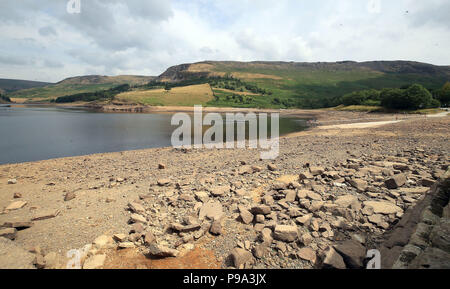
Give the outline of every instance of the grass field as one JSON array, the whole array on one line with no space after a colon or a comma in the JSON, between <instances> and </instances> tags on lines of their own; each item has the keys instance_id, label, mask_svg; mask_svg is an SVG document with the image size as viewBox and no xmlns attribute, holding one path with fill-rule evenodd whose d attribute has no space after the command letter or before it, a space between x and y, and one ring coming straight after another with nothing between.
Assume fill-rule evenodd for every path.
<instances>
[{"instance_id":1,"label":"grass field","mask_svg":"<svg viewBox=\"0 0 450 289\"><path fill-rule=\"evenodd\" d=\"M163 89L141 90L143 91L138 90L122 93L115 97L115 101L156 106L182 106L205 105L209 102L214 99L213 93L209 84L202 84L198 85L194 85L182 87L178 87L172 88L169 92Z\"/></svg>"}]
</instances>

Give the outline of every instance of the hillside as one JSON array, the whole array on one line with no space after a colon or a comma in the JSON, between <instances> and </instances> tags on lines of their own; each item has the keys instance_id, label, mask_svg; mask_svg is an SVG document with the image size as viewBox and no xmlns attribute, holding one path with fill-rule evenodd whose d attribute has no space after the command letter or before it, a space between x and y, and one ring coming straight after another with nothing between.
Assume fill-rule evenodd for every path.
<instances>
[{"instance_id":1,"label":"hillside","mask_svg":"<svg viewBox=\"0 0 450 289\"><path fill-rule=\"evenodd\" d=\"M349 61L330 63L261 62L224 62L206 61L198 63L178 65L170 68L158 77L159 81L177 82L208 77L231 77L236 78L248 85L253 85L262 90L267 90L268 94L253 95L250 103L242 105L241 101L233 102L230 98L234 93L224 94L220 86L213 90L219 98L212 105L251 106L255 105L265 107L281 105L282 106L318 107L326 105L328 100L355 91L367 89L398 88L415 83L419 83L431 90L441 88L444 83L450 79L450 66L436 66L424 63L405 61L393 61L355 62Z\"/></svg>"},{"instance_id":2,"label":"hillside","mask_svg":"<svg viewBox=\"0 0 450 289\"><path fill-rule=\"evenodd\" d=\"M46 86L51 84L52 83L23 80L9 79L0 79L0 93L8 93L19 90L25 89L36 88Z\"/></svg>"},{"instance_id":3,"label":"hillside","mask_svg":"<svg viewBox=\"0 0 450 289\"><path fill-rule=\"evenodd\" d=\"M122 84L138 85L142 85L151 81L156 77L148 76L131 76L127 75L121 76L109 76L91 75L89 76L83 76L68 78L57 83L48 85L47 86L21 90L10 93L7 95L12 98L32 98L40 100L50 100L62 96L70 95L74 94L106 90Z\"/></svg>"}]
</instances>

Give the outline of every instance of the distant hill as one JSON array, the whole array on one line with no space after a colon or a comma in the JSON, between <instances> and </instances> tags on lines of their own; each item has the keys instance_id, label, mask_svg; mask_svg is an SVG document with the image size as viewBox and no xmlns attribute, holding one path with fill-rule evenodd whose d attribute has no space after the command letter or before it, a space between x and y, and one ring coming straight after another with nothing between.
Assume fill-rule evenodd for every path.
<instances>
[{"instance_id":1,"label":"distant hill","mask_svg":"<svg viewBox=\"0 0 450 289\"><path fill-rule=\"evenodd\" d=\"M0 79L0 93L2 92L7 93L19 90L33 88L41 87L52 84L51 83L34 81L23 80L9 79Z\"/></svg>"},{"instance_id":2,"label":"distant hill","mask_svg":"<svg viewBox=\"0 0 450 289\"><path fill-rule=\"evenodd\" d=\"M239 79L249 85L254 85L261 89L269 92L268 94L254 95L247 105L268 106L279 103L285 106L312 107L319 107L326 106L326 99L335 98L354 91L369 89L398 88L415 83L419 83L431 90L441 88L445 82L450 80L450 66L437 66L429 64L409 61L387 61L355 62L351 61L335 62L302 63L290 62L261 62L205 61L197 63L180 65L171 67L158 77L159 81L177 82L207 77L231 77ZM218 101L215 105L233 105L229 98L231 94L223 94L223 90L215 90L216 95L220 95L223 101ZM235 106L242 106L242 100L237 102ZM235 84L230 86L236 88Z\"/></svg>"},{"instance_id":3,"label":"distant hill","mask_svg":"<svg viewBox=\"0 0 450 289\"><path fill-rule=\"evenodd\" d=\"M109 89L116 86L124 84L137 85L142 85L152 81L156 77L148 76L133 76L129 75L119 76L110 76L90 75L88 76L82 76L67 78L55 84L50 84L45 86L15 91L8 94L9 97L14 98L33 98L41 100L47 100L54 99L58 97L80 93L91 92Z\"/></svg>"}]
</instances>

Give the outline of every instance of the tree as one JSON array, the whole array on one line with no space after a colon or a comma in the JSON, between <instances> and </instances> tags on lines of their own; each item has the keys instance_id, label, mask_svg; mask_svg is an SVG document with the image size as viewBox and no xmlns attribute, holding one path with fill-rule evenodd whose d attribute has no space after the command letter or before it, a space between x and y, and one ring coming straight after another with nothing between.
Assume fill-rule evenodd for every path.
<instances>
[{"instance_id":1,"label":"tree","mask_svg":"<svg viewBox=\"0 0 450 289\"><path fill-rule=\"evenodd\" d=\"M426 88L421 85L417 84L413 84L406 89L385 89L381 92L380 96L381 100L381 106L392 109L411 110L415 110L422 109L439 106L438 100L433 99L431 94Z\"/></svg>"},{"instance_id":2,"label":"tree","mask_svg":"<svg viewBox=\"0 0 450 289\"><path fill-rule=\"evenodd\" d=\"M167 92L171 90L171 85L170 87L169 83L165 83L164 88L166 92L167 90Z\"/></svg>"},{"instance_id":3,"label":"tree","mask_svg":"<svg viewBox=\"0 0 450 289\"><path fill-rule=\"evenodd\" d=\"M440 102L443 107L448 107L450 104L450 82L446 82L442 88L442 89L439 90L437 94L437 98Z\"/></svg>"}]
</instances>

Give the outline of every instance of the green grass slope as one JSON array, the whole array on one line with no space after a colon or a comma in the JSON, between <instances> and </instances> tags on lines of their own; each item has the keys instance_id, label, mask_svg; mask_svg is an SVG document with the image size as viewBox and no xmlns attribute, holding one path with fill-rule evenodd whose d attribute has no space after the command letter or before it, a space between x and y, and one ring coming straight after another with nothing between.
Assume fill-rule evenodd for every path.
<instances>
[{"instance_id":1,"label":"green grass slope","mask_svg":"<svg viewBox=\"0 0 450 289\"><path fill-rule=\"evenodd\" d=\"M210 105L227 106L287 107L309 107L313 108L327 106L327 102L331 99L355 91L368 89L397 88L414 83L418 83L432 90L440 88L445 82L450 80L450 67L438 66L416 62L400 61L383 61L358 63L349 61L332 63L305 63L283 62L218 62L209 61L193 64L186 64L170 68L158 78L162 81L180 81L192 78L219 76L231 76L239 79L248 84L254 85L271 93L252 96L252 100L242 103L237 102L222 92L217 92L218 97L215 102L211 102Z\"/></svg>"}]
</instances>

